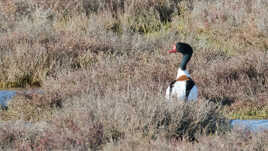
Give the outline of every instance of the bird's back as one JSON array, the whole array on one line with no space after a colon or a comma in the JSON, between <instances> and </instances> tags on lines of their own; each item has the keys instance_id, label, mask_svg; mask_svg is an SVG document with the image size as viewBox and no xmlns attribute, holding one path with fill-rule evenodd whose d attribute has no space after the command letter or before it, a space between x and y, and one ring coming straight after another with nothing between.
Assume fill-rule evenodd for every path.
<instances>
[{"instance_id":1,"label":"bird's back","mask_svg":"<svg viewBox=\"0 0 268 151\"><path fill-rule=\"evenodd\" d=\"M172 81L166 91L166 98L169 100L175 99L180 100L184 100L188 101L192 100L196 100L198 95L198 91L196 86L194 82L187 71L179 69L178 71L177 78L176 80Z\"/></svg>"}]
</instances>

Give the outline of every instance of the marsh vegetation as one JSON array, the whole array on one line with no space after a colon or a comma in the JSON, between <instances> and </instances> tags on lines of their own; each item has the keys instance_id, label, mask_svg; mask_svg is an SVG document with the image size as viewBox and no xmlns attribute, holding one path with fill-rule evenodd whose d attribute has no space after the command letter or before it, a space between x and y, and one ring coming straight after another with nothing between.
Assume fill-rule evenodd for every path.
<instances>
[{"instance_id":1,"label":"marsh vegetation","mask_svg":"<svg viewBox=\"0 0 268 151\"><path fill-rule=\"evenodd\" d=\"M10 102L8 111L0 111L1 126L0 131L0 145L3 150L11 149L24 150L125 150L209 150L216 148L220 150L264 150L268 148L268 133L255 134L229 130L228 119L268 119L268 25L267 20L268 2L264 0L251 1L247 0L217 0L213 1L205 0L78 0L71 1L63 0L2 0L0 4L0 88L4 89L13 88L25 88L29 89L38 87L43 90L45 94L19 94ZM169 104L164 102L164 93L170 81L174 80L181 56L167 54L167 50L177 41L187 42L193 46L194 52L188 68L200 91L199 101L195 103L180 103Z\"/></svg>"}]
</instances>

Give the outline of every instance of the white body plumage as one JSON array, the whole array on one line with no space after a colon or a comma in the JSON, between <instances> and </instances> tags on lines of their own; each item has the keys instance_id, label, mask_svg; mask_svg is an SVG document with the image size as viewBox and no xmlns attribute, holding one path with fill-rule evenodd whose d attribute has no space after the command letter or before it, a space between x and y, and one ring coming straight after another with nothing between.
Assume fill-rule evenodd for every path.
<instances>
[{"instance_id":1,"label":"white body plumage","mask_svg":"<svg viewBox=\"0 0 268 151\"><path fill-rule=\"evenodd\" d=\"M174 84L169 86L166 91L166 96L165 96L168 101L176 100L187 101L196 101L198 96L198 90L196 85L194 84L191 88L188 93L189 93L188 96L186 90L187 80L177 80ZM185 76L191 79L191 77L189 73L185 70L181 70L179 67L178 71L176 80L177 79L179 79L180 77L185 77ZM172 90L170 92L170 90L172 86ZM184 78L181 78L182 79Z\"/></svg>"}]
</instances>

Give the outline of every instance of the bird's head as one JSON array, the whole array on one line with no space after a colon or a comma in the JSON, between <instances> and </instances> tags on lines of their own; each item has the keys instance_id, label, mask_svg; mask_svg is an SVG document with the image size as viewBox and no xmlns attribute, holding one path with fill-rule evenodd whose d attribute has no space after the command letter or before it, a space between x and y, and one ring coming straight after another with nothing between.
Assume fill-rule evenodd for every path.
<instances>
[{"instance_id":1,"label":"bird's head","mask_svg":"<svg viewBox=\"0 0 268 151\"><path fill-rule=\"evenodd\" d=\"M189 44L185 43L178 42L178 44L177 42L174 46L173 44L173 49L172 49L167 52L171 53L175 53L178 52L183 54L184 55L192 55L193 51L191 46Z\"/></svg>"}]
</instances>

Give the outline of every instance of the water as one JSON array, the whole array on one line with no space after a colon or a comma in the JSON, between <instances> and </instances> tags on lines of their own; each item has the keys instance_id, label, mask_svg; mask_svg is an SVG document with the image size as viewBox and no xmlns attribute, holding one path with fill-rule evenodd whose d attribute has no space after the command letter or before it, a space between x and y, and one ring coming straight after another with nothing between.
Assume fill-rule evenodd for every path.
<instances>
[{"instance_id":1,"label":"water","mask_svg":"<svg viewBox=\"0 0 268 151\"><path fill-rule=\"evenodd\" d=\"M268 120L231 120L230 122L232 127L235 128L243 129L248 130L254 132L259 132L264 130L268 131Z\"/></svg>"},{"instance_id":2,"label":"water","mask_svg":"<svg viewBox=\"0 0 268 151\"><path fill-rule=\"evenodd\" d=\"M10 90L0 90L0 104L2 108L7 108L8 103L12 98L13 97L16 95L16 91Z\"/></svg>"},{"instance_id":3,"label":"water","mask_svg":"<svg viewBox=\"0 0 268 151\"><path fill-rule=\"evenodd\" d=\"M4 108L2 109L7 109L8 104L9 100L10 102L14 96L18 94L30 95L33 94L44 94L44 92L42 90L38 89L33 89L29 90L23 89L18 89L14 90L0 90L0 107Z\"/></svg>"},{"instance_id":4,"label":"water","mask_svg":"<svg viewBox=\"0 0 268 151\"><path fill-rule=\"evenodd\" d=\"M255 132L264 130L268 130L268 119L266 120L231 120L230 123L233 128L236 128L249 130ZM21 89L20 91L12 90L0 90L0 103L2 107L3 108L7 108L8 103L17 93L21 93ZM44 92L40 90L24 90L24 94L35 93L43 94Z\"/></svg>"}]
</instances>

